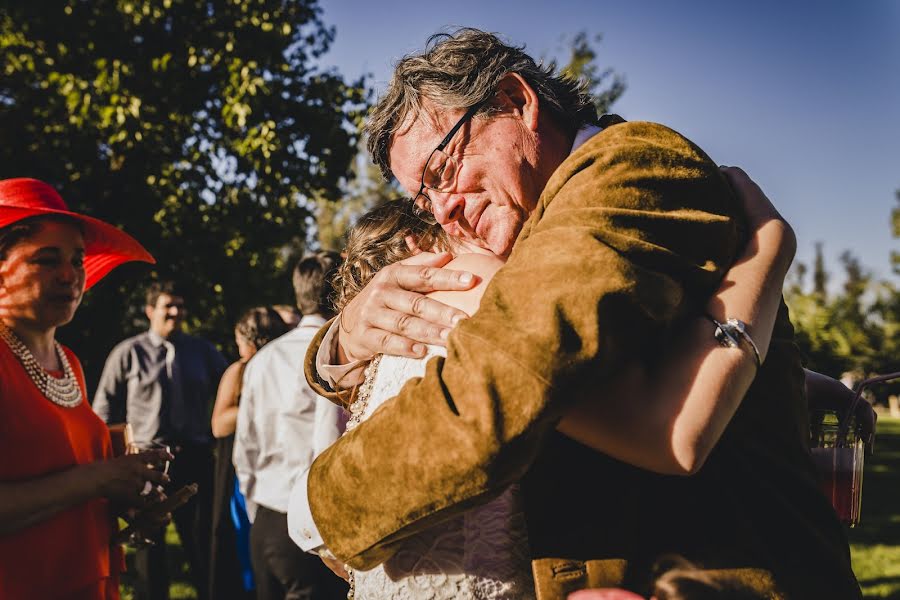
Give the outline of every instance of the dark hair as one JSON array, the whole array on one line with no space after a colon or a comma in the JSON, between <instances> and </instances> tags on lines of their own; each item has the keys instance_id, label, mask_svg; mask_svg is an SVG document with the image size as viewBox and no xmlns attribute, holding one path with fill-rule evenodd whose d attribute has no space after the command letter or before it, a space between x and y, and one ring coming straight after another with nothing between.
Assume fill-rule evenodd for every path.
<instances>
[{"instance_id":1,"label":"dark hair","mask_svg":"<svg viewBox=\"0 0 900 600\"><path fill-rule=\"evenodd\" d=\"M427 99L441 107L449 109L466 109L489 100L496 92L500 81L510 73L518 73L537 94L541 107L551 115L559 126L573 132L585 125L595 123L597 119L596 109L582 81L556 73L552 65L539 64L520 47L505 44L496 35L472 28L462 28L450 33L436 34L430 37L423 53L407 55L398 62L387 90L372 109L366 124L368 150L386 178L390 178L389 149L392 136L403 125L410 114L416 118L423 109L423 100ZM487 102L477 114L490 113L491 107Z\"/></svg>"},{"instance_id":2,"label":"dark hair","mask_svg":"<svg viewBox=\"0 0 900 600\"><path fill-rule=\"evenodd\" d=\"M146 306L155 307L160 296L164 294L171 296L184 298L182 287L177 283L171 280L166 280L162 281L153 281L148 287L146 293Z\"/></svg>"},{"instance_id":3,"label":"dark hair","mask_svg":"<svg viewBox=\"0 0 900 600\"><path fill-rule=\"evenodd\" d=\"M235 327L236 333L253 345L258 350L267 343L287 332L290 329L275 309L271 307L254 307L245 312L238 321Z\"/></svg>"},{"instance_id":4,"label":"dark hair","mask_svg":"<svg viewBox=\"0 0 900 600\"><path fill-rule=\"evenodd\" d=\"M84 229L81 223L76 219L62 215L39 215L23 219L0 229L0 260L4 260L8 251L14 246L20 242L36 234L46 222L55 222L70 225L75 227L84 234Z\"/></svg>"},{"instance_id":5,"label":"dark hair","mask_svg":"<svg viewBox=\"0 0 900 600\"><path fill-rule=\"evenodd\" d=\"M334 274L341 264L341 256L335 252L319 252L301 259L294 268L292 280L298 308L304 315L319 314L328 317L334 315L333 298L333 286L332 281Z\"/></svg>"},{"instance_id":6,"label":"dark hair","mask_svg":"<svg viewBox=\"0 0 900 600\"><path fill-rule=\"evenodd\" d=\"M341 311L365 286L377 272L390 264L409 257L413 254L404 239L410 235L414 237L419 247L424 250L447 250L452 245L449 236L439 225L425 222L416 213L409 198L387 202L365 213L349 231L343 263L335 276L336 308Z\"/></svg>"}]
</instances>

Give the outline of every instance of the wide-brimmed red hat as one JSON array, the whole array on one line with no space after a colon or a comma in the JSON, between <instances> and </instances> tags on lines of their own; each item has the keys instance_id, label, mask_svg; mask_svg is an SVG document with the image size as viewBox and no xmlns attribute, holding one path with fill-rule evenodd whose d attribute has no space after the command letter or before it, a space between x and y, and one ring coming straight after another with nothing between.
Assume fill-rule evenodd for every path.
<instances>
[{"instance_id":1,"label":"wide-brimmed red hat","mask_svg":"<svg viewBox=\"0 0 900 600\"><path fill-rule=\"evenodd\" d=\"M86 273L86 288L89 288L116 267L128 261L139 261L155 263L155 259L132 237L114 226L97 219L70 211L60 195L48 184L35 179L25 178L0 180L0 229L30 217L45 215L62 215L77 221L83 227L85 244L85 254L84 265Z\"/></svg>"}]
</instances>

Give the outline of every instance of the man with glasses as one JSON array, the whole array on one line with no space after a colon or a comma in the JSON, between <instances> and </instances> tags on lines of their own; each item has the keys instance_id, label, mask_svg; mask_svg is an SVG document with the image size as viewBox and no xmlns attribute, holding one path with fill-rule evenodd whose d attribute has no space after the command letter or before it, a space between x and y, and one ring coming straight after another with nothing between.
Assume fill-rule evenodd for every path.
<instances>
[{"instance_id":1,"label":"man with glasses","mask_svg":"<svg viewBox=\"0 0 900 600\"><path fill-rule=\"evenodd\" d=\"M296 540L307 550L323 544L352 567L366 569L387 559L403 538L495 496L512 482L521 480L536 575L559 598L573 585L637 586L649 580L655 560L674 552L706 568L721 569L776 598L775 583L790 597L860 597L841 527L817 488L806 445L802 370L785 309L779 316L767 356L748 395L705 464L688 478L654 474L591 451L554 431L565 408L612 379L630 359L652 362L665 339L676 334L684 316L698 313L741 247L743 217L724 176L699 148L672 130L652 123L625 123L612 115L598 119L579 86L539 66L527 55L488 33L467 29L433 38L424 53L404 58L368 122L369 150L386 175L394 175L424 213L429 213L450 234L509 259L487 288L478 312L466 321L461 313L421 295L437 289L466 289L474 283L467 275L438 268L449 258L435 255L382 270L318 339L307 354L307 375L322 391L354 383L360 365L378 353L423 356L424 344L447 344L447 359L433 359L424 378L409 383L372 418L324 452L299 482L312 512L291 519L305 524ZM395 446L402 439L404 460L377 448ZM630 398L598 398L613 409ZM735 337L748 334L736 324Z\"/></svg>"},{"instance_id":2,"label":"man with glasses","mask_svg":"<svg viewBox=\"0 0 900 600\"><path fill-rule=\"evenodd\" d=\"M208 572L211 526L210 518L213 468L212 439L209 414L221 376L227 366L225 359L210 342L184 333L182 329L186 312L184 294L174 281L151 283L147 290L144 310L149 322L148 331L123 341L114 348L108 357L94 398L93 409L107 424L130 422L136 443L159 442L168 446L176 457L170 466L171 490L190 483L198 483L199 493L172 514L189 563L192 579L201 600L207 598ZM152 537L153 545L137 548L135 556L135 598L139 600L163 600L169 598L169 575L167 570L164 531L160 530Z\"/></svg>"}]
</instances>

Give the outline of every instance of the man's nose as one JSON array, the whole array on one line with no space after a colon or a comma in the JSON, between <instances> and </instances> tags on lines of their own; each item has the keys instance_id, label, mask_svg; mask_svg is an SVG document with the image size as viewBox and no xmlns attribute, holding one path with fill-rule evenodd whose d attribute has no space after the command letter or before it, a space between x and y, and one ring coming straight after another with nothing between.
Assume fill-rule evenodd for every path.
<instances>
[{"instance_id":1,"label":"man's nose","mask_svg":"<svg viewBox=\"0 0 900 600\"><path fill-rule=\"evenodd\" d=\"M465 200L463 194L432 192L432 208L435 219L439 224L444 225L461 220L464 216Z\"/></svg>"}]
</instances>

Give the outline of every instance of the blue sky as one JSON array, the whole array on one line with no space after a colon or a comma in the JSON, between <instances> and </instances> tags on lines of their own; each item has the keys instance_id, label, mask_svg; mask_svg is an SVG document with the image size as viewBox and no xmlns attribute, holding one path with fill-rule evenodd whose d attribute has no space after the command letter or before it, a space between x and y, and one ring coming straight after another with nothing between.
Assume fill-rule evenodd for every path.
<instances>
[{"instance_id":1,"label":"blue sky","mask_svg":"<svg viewBox=\"0 0 900 600\"><path fill-rule=\"evenodd\" d=\"M900 250L900 240L892 240L889 219L900 184L900 2L889 0L777 2L766 0L739 3L726 1L557 0L417 2L406 0L322 0L324 22L337 28L336 41L321 62L350 77L370 72L376 92L384 88L394 61L406 53L420 49L431 33L454 26L473 26L499 33L512 43L524 44L533 56L566 58L562 38L583 31L604 36L598 48L600 65L611 67L626 77L627 89L613 109L627 119L657 121L680 131L704 148L717 163L742 166L761 186L794 227L799 237L798 261L811 262L816 240L824 243L829 268L839 280L838 254L849 248L877 277L892 279L889 258L891 249Z\"/></svg>"}]
</instances>

